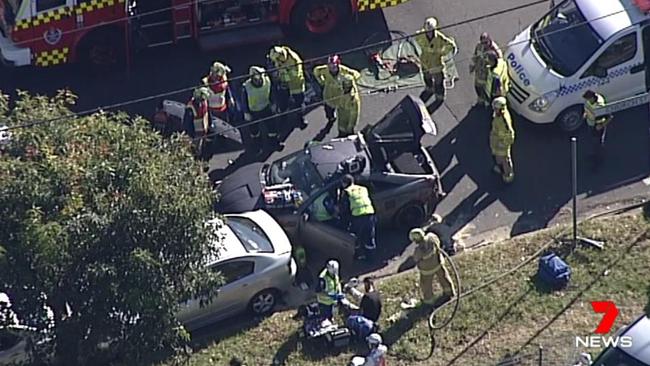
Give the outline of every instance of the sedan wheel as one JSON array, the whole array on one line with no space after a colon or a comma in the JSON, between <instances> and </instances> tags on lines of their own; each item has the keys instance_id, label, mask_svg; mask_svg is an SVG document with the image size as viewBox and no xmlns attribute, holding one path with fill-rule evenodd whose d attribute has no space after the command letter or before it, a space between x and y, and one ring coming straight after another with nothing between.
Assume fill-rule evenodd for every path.
<instances>
[{"instance_id":1,"label":"sedan wheel","mask_svg":"<svg viewBox=\"0 0 650 366\"><path fill-rule=\"evenodd\" d=\"M258 315L265 315L270 313L274 308L276 304L277 300L276 293L272 290L264 290L253 297L250 302L250 309L253 314Z\"/></svg>"}]
</instances>

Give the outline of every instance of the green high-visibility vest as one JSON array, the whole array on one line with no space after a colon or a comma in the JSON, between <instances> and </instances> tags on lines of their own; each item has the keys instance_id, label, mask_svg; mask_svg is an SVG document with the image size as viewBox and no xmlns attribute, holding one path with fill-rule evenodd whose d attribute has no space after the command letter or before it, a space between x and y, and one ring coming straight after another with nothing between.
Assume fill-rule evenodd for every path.
<instances>
[{"instance_id":1,"label":"green high-visibility vest","mask_svg":"<svg viewBox=\"0 0 650 366\"><path fill-rule=\"evenodd\" d=\"M250 79L245 82L244 85L245 90L246 90L248 106L249 110L253 112L259 112L267 108L270 104L271 82L267 75L263 75L262 78L263 82L261 86L257 87L253 85Z\"/></svg>"},{"instance_id":2,"label":"green high-visibility vest","mask_svg":"<svg viewBox=\"0 0 650 366\"><path fill-rule=\"evenodd\" d=\"M504 96L508 93L509 89L509 81L508 70L507 65L503 59L498 59L496 67L492 70L488 70L486 82L485 87L485 92L488 98L491 100L499 96ZM494 80L498 78L501 83L501 87L502 95L493 95L494 90L493 89Z\"/></svg>"},{"instance_id":3,"label":"green high-visibility vest","mask_svg":"<svg viewBox=\"0 0 650 366\"><path fill-rule=\"evenodd\" d=\"M370 199L369 193L367 188L362 186L353 184L345 189L348 195L350 206L352 216L361 216L373 214L375 213L374 208Z\"/></svg>"},{"instance_id":4,"label":"green high-visibility vest","mask_svg":"<svg viewBox=\"0 0 650 366\"><path fill-rule=\"evenodd\" d=\"M585 101L584 110L585 114L585 118L588 125L592 127L599 123L603 123L607 121L607 117L605 116L599 117L598 120L595 116L594 109L602 107L606 105L606 101L604 97L600 94L596 94L597 99L595 103L591 103L590 101Z\"/></svg>"},{"instance_id":5,"label":"green high-visibility vest","mask_svg":"<svg viewBox=\"0 0 650 366\"><path fill-rule=\"evenodd\" d=\"M317 198L312 205L311 209L313 215L316 220L321 222L329 220L333 218L327 210L324 204L325 199L327 198L327 194L323 194Z\"/></svg>"},{"instance_id":6,"label":"green high-visibility vest","mask_svg":"<svg viewBox=\"0 0 650 366\"><path fill-rule=\"evenodd\" d=\"M317 293L317 301L321 304L328 306L336 303L336 300L332 298L332 297L341 292L340 285L340 281L339 276L331 276L327 269L323 269L318 278L325 280L325 287L322 292Z\"/></svg>"}]
</instances>

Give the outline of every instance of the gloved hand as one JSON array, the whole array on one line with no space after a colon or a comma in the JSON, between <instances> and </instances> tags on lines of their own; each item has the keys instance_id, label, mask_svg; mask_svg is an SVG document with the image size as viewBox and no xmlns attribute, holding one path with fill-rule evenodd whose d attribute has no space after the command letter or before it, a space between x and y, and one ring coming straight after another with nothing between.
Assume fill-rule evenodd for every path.
<instances>
[{"instance_id":1,"label":"gloved hand","mask_svg":"<svg viewBox=\"0 0 650 366\"><path fill-rule=\"evenodd\" d=\"M252 119L252 117L250 113L244 113L244 117L245 121L251 121Z\"/></svg>"},{"instance_id":2,"label":"gloved hand","mask_svg":"<svg viewBox=\"0 0 650 366\"><path fill-rule=\"evenodd\" d=\"M343 293L339 293L331 296L334 300L339 301L340 301L345 298L345 295Z\"/></svg>"}]
</instances>

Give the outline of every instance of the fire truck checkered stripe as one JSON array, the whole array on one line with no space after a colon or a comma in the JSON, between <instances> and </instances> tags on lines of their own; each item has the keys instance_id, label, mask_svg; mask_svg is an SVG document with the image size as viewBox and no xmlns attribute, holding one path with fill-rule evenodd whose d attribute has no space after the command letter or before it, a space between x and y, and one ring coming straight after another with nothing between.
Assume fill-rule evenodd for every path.
<instances>
[{"instance_id":1,"label":"fire truck checkered stripe","mask_svg":"<svg viewBox=\"0 0 650 366\"><path fill-rule=\"evenodd\" d=\"M15 27L16 30L23 30L41 25L46 24L52 21L57 21L62 19L63 17L71 15L73 10L77 16L85 13L111 6L124 3L126 0L91 0L89 1L83 2L74 8L67 6L41 13L34 17L27 19L23 19L16 22Z\"/></svg>"},{"instance_id":2,"label":"fire truck checkered stripe","mask_svg":"<svg viewBox=\"0 0 650 366\"><path fill-rule=\"evenodd\" d=\"M389 7L398 5L405 2L410 0L358 0L358 10L361 11L373 10L376 9Z\"/></svg>"},{"instance_id":3,"label":"fire truck checkered stripe","mask_svg":"<svg viewBox=\"0 0 650 366\"><path fill-rule=\"evenodd\" d=\"M78 15L107 7L108 6L113 6L118 3L124 3L125 0L93 0L80 3L75 9L76 14Z\"/></svg>"},{"instance_id":4,"label":"fire truck checkered stripe","mask_svg":"<svg viewBox=\"0 0 650 366\"><path fill-rule=\"evenodd\" d=\"M21 30L29 28L33 26L35 27L41 25L46 24L52 21L58 21L65 17L71 15L71 7L66 6L59 8L53 10L41 13L34 17L27 19L20 20L16 22L15 28Z\"/></svg>"},{"instance_id":5,"label":"fire truck checkered stripe","mask_svg":"<svg viewBox=\"0 0 650 366\"><path fill-rule=\"evenodd\" d=\"M55 65L67 62L68 55L69 51L69 48L65 48L52 50L48 51L44 51L38 54L36 58L35 64L38 66L43 66L43 67Z\"/></svg>"}]
</instances>

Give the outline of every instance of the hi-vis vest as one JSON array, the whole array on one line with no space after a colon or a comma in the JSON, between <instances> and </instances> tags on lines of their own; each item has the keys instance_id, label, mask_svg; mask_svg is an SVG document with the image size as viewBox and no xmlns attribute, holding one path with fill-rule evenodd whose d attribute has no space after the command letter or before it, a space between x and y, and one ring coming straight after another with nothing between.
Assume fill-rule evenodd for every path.
<instances>
[{"instance_id":1,"label":"hi-vis vest","mask_svg":"<svg viewBox=\"0 0 650 366\"><path fill-rule=\"evenodd\" d=\"M594 114L594 109L599 108L605 106L606 102L605 98L601 94L596 94L597 99L595 103L591 103L590 101L585 101L584 108L585 118L588 125L592 127L598 124L604 123L608 120L607 116L599 117L597 120Z\"/></svg>"},{"instance_id":2,"label":"hi-vis vest","mask_svg":"<svg viewBox=\"0 0 650 366\"><path fill-rule=\"evenodd\" d=\"M203 79L203 81L206 85L210 91L210 96L208 99L208 104L210 109L215 111L222 112L226 110L227 106L227 97L226 93L228 85L228 82L226 76L221 79L216 79L210 76L208 76Z\"/></svg>"},{"instance_id":3,"label":"hi-vis vest","mask_svg":"<svg viewBox=\"0 0 650 366\"><path fill-rule=\"evenodd\" d=\"M332 277L327 270L328 269L323 269L318 278L325 280L325 287L322 292L317 293L317 299L318 303L328 306L333 305L337 302L334 298L340 292L340 281L339 276Z\"/></svg>"},{"instance_id":4,"label":"hi-vis vest","mask_svg":"<svg viewBox=\"0 0 650 366\"><path fill-rule=\"evenodd\" d=\"M352 216L361 216L373 214L375 213L374 208L370 199L369 193L367 188L359 185L353 184L345 189L348 195L350 206Z\"/></svg>"},{"instance_id":5,"label":"hi-vis vest","mask_svg":"<svg viewBox=\"0 0 650 366\"><path fill-rule=\"evenodd\" d=\"M193 115L193 122L194 130L196 134L203 134L208 132L204 130L204 120L208 111L208 104L204 101L199 103L198 108L195 104L195 100L193 97L187 105L188 108L192 111Z\"/></svg>"},{"instance_id":6,"label":"hi-vis vest","mask_svg":"<svg viewBox=\"0 0 650 366\"><path fill-rule=\"evenodd\" d=\"M251 112L259 112L265 109L270 105L270 101L271 83L269 78L265 74L262 78L263 82L261 86L257 87L253 85L250 79L246 81L243 85L246 91L248 107Z\"/></svg>"},{"instance_id":7,"label":"hi-vis vest","mask_svg":"<svg viewBox=\"0 0 650 366\"><path fill-rule=\"evenodd\" d=\"M492 70L489 70L486 81L486 86L485 91L487 96L490 100L499 96L503 96L505 97L509 90L509 79L507 65L505 61L504 62L502 58L498 59L496 67ZM501 89L502 93L499 95L495 95L493 90L495 77L499 79L501 83Z\"/></svg>"},{"instance_id":8,"label":"hi-vis vest","mask_svg":"<svg viewBox=\"0 0 650 366\"><path fill-rule=\"evenodd\" d=\"M315 219L320 222L329 220L333 218L327 210L324 203L325 199L329 196L325 193L318 197L314 202L311 207L312 213Z\"/></svg>"}]
</instances>

